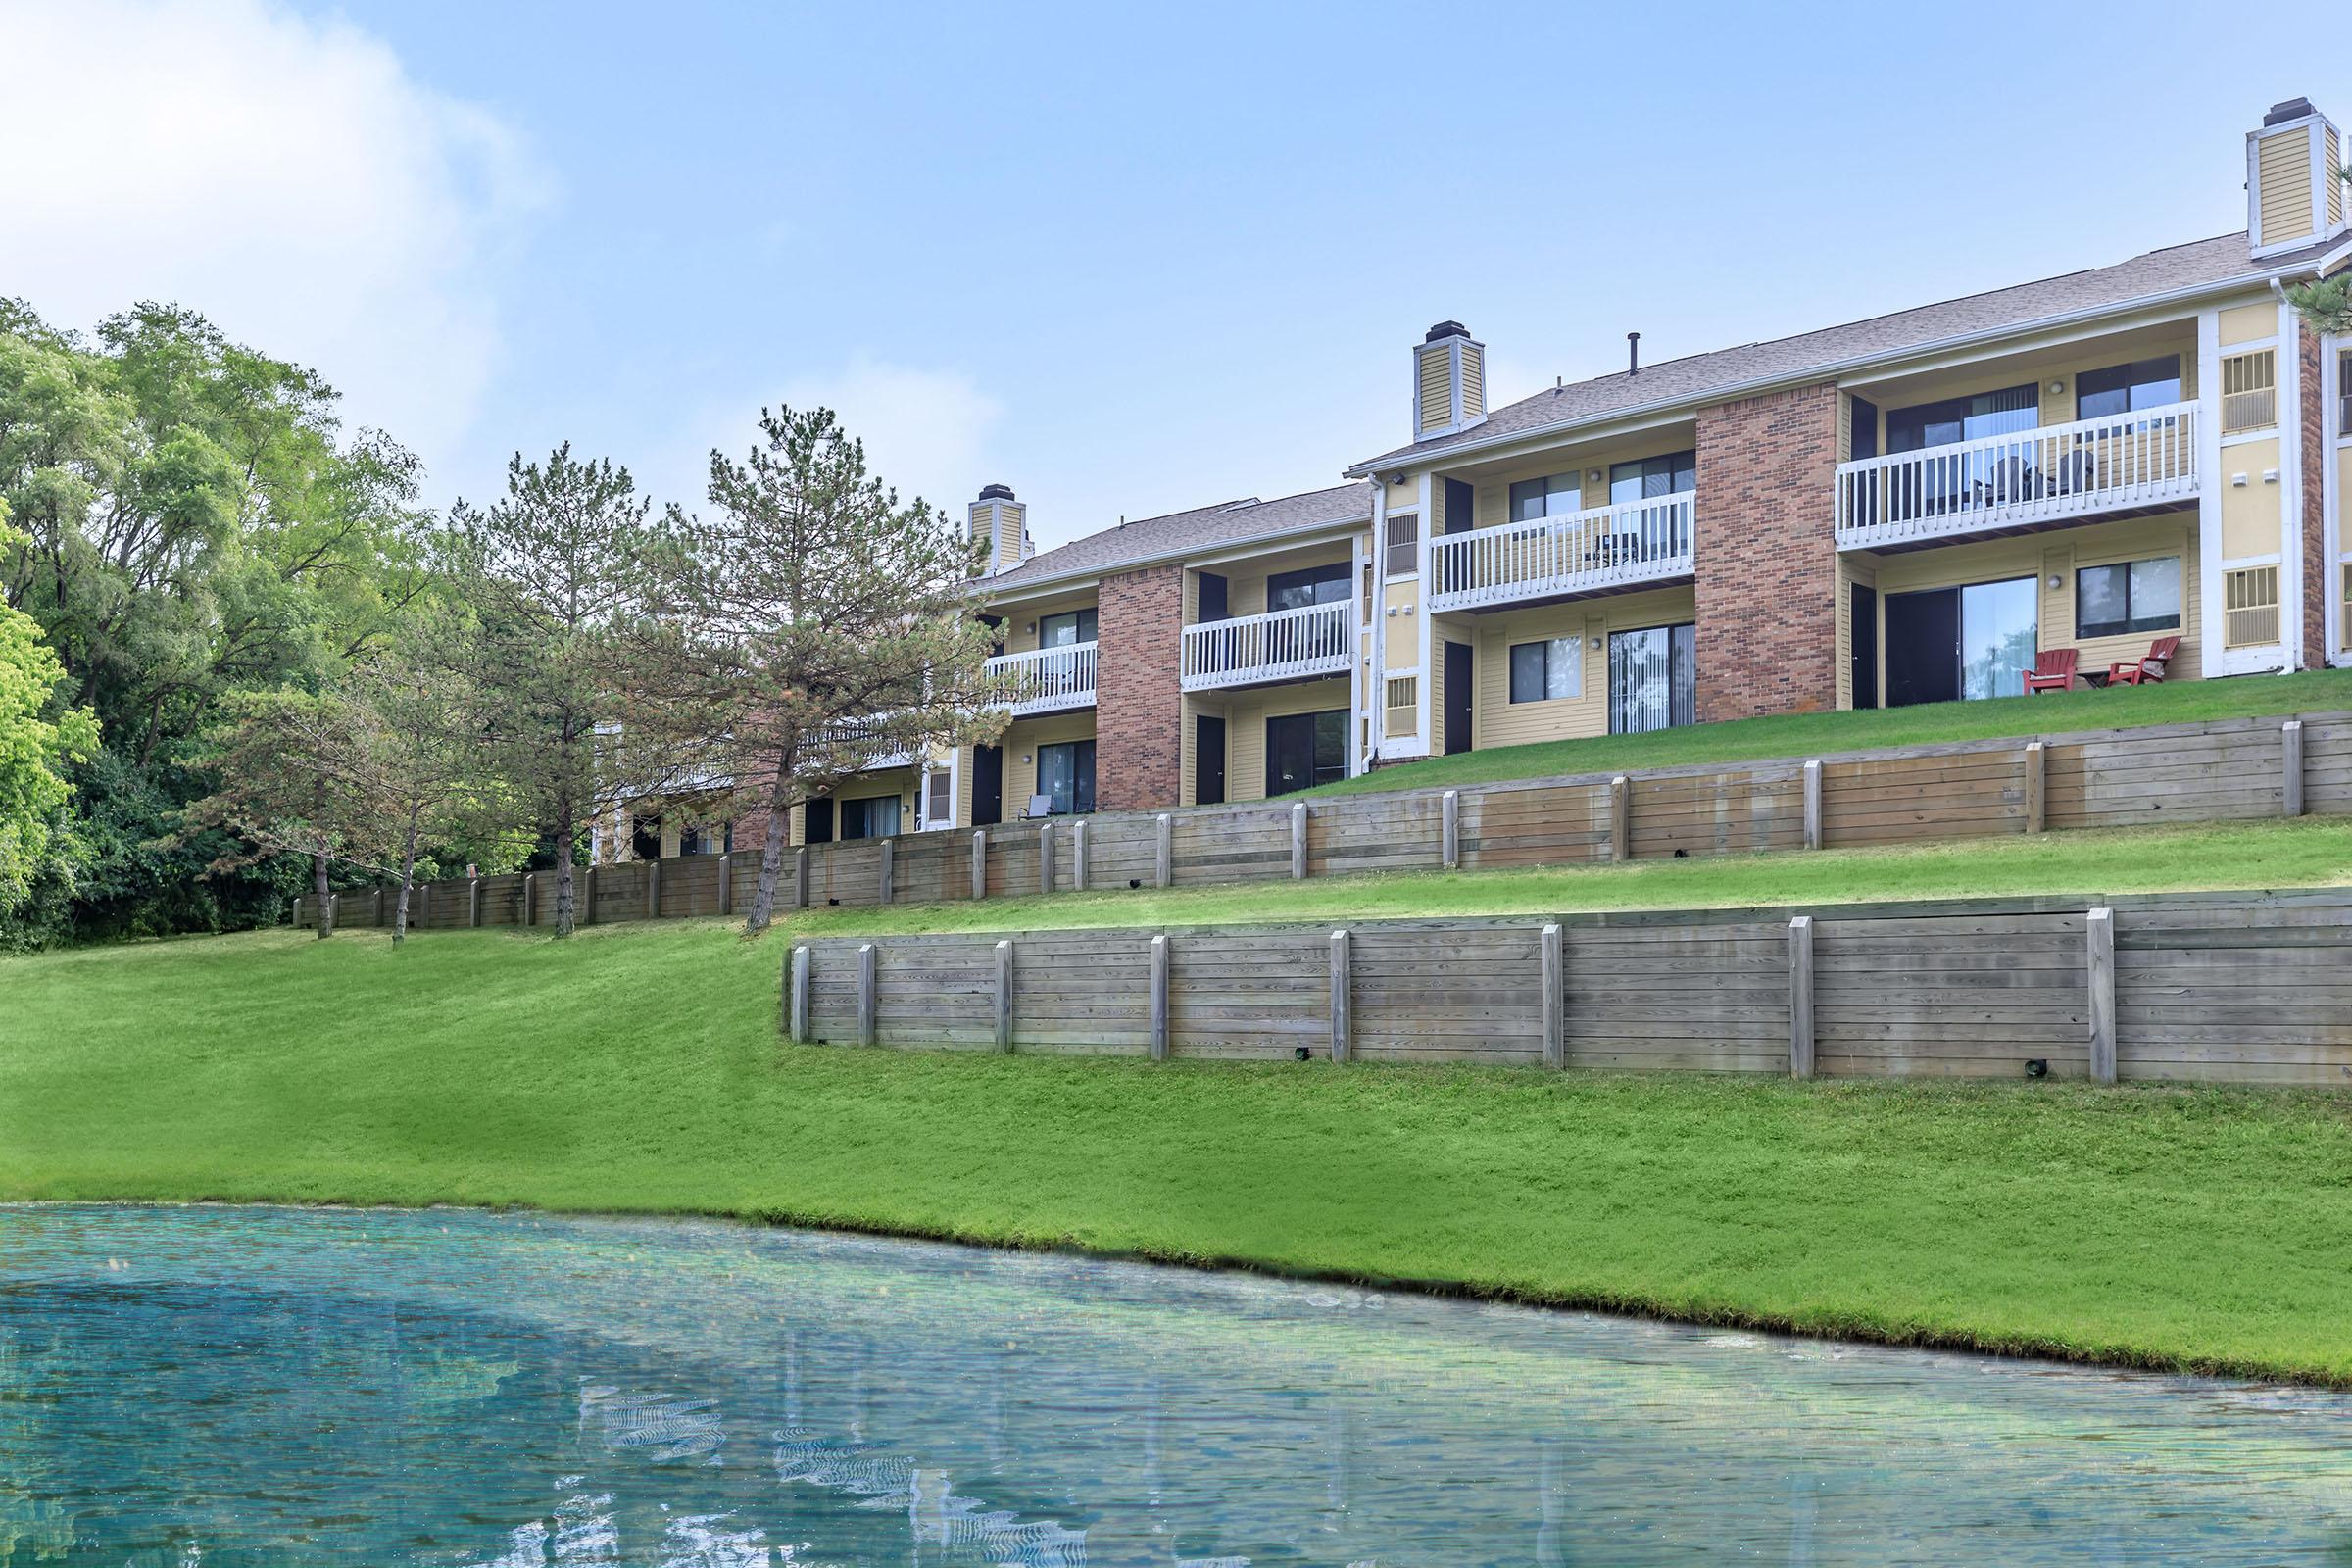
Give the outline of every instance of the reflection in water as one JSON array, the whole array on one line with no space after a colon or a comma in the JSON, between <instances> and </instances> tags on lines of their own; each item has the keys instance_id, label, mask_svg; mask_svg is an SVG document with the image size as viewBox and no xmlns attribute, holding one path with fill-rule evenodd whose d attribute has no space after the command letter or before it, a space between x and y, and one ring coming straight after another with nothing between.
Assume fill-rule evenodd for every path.
<instances>
[{"instance_id":1,"label":"reflection in water","mask_svg":"<svg viewBox=\"0 0 2352 1568\"><path fill-rule=\"evenodd\" d=\"M689 1223L572 1220L465 1213L0 1206L0 1562L188 1568L310 1562L535 1568L551 1563L753 1568L809 1565L1326 1565L1644 1563L1713 1555L1788 1564L2352 1560L2352 1397L1865 1348L1124 1265Z\"/></svg>"}]
</instances>

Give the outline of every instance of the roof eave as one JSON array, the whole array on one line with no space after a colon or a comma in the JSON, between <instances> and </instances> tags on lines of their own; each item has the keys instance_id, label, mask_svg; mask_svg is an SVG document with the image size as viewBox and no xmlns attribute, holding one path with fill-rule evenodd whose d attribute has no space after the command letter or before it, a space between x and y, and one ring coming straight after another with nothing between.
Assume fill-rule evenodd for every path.
<instances>
[{"instance_id":1,"label":"roof eave","mask_svg":"<svg viewBox=\"0 0 2352 1568\"><path fill-rule=\"evenodd\" d=\"M1045 589L1063 589L1112 574L1187 560L1200 555L1295 542L1302 538L1323 533L1341 533L1370 524L1373 515L1369 510L1357 515L1323 520L1258 535L1227 541L1202 542L1154 552L1128 560L1086 566L1013 585L1007 597L1020 598ZM976 590L986 591L993 580L979 577L970 584Z\"/></svg>"},{"instance_id":2,"label":"roof eave","mask_svg":"<svg viewBox=\"0 0 2352 1568\"><path fill-rule=\"evenodd\" d=\"M1701 395L1670 398L1616 408L1480 440L1462 442L1415 454L1404 448L1343 469L1348 478L1373 477L1383 468L1421 466L1442 459L1538 441L1585 428L1687 410L1692 411L1744 397L2004 339L2266 284L2273 279L2322 268L2324 256L2284 268L2267 267L2229 278L2132 298L2082 310L2056 314L1974 332L1953 335L1884 352L1857 356L1710 389Z\"/></svg>"}]
</instances>

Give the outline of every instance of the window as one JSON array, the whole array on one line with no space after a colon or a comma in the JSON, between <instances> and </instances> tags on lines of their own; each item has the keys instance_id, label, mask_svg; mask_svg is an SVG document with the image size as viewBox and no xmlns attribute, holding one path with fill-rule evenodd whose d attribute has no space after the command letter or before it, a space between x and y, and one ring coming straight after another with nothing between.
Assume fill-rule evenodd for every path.
<instances>
[{"instance_id":1,"label":"window","mask_svg":"<svg viewBox=\"0 0 2352 1568\"><path fill-rule=\"evenodd\" d=\"M1096 642L1098 629L1098 610L1091 608L1077 611L1043 615L1038 622L1039 648L1045 649Z\"/></svg>"},{"instance_id":2,"label":"window","mask_svg":"<svg viewBox=\"0 0 2352 1568\"><path fill-rule=\"evenodd\" d=\"M1055 814L1087 814L1095 810L1095 782L1097 743L1091 740L1041 745L1037 752L1037 794L1049 798L1049 810Z\"/></svg>"},{"instance_id":3,"label":"window","mask_svg":"<svg viewBox=\"0 0 2352 1568\"><path fill-rule=\"evenodd\" d=\"M1578 473L1569 472L1511 483L1508 493L1510 520L1516 522L1531 521L1572 514L1582 509L1582 492Z\"/></svg>"},{"instance_id":4,"label":"window","mask_svg":"<svg viewBox=\"0 0 2352 1568\"><path fill-rule=\"evenodd\" d=\"M930 772L927 776L927 793L922 825L929 828L940 828L952 825L955 806L954 775L945 768Z\"/></svg>"},{"instance_id":5,"label":"window","mask_svg":"<svg viewBox=\"0 0 2352 1568\"><path fill-rule=\"evenodd\" d=\"M1613 466L1610 469L1610 501L1614 504L1660 498L1695 490L1695 452L1686 451Z\"/></svg>"},{"instance_id":6,"label":"window","mask_svg":"<svg viewBox=\"0 0 2352 1568\"><path fill-rule=\"evenodd\" d=\"M690 825L682 830L680 854L684 856L720 855L731 853L731 824Z\"/></svg>"},{"instance_id":7,"label":"window","mask_svg":"<svg viewBox=\"0 0 2352 1568\"><path fill-rule=\"evenodd\" d=\"M1886 412L1887 449L1890 453L1913 451L2033 429L2038 424L2038 384L2026 385Z\"/></svg>"},{"instance_id":8,"label":"window","mask_svg":"<svg viewBox=\"0 0 2352 1568\"><path fill-rule=\"evenodd\" d=\"M1410 574L1418 570L1419 514L1415 513L1390 514L1386 521L1386 574L1393 577Z\"/></svg>"},{"instance_id":9,"label":"window","mask_svg":"<svg viewBox=\"0 0 2352 1568\"><path fill-rule=\"evenodd\" d=\"M2108 416L2180 402L2182 392L2178 355L2139 361L2082 373L2077 379L2078 418L2086 419Z\"/></svg>"},{"instance_id":10,"label":"window","mask_svg":"<svg viewBox=\"0 0 2352 1568\"><path fill-rule=\"evenodd\" d=\"M2224 357L2222 364L2222 427L2225 434L2269 427L2277 422L2276 368L2275 351L2267 349Z\"/></svg>"},{"instance_id":11,"label":"window","mask_svg":"<svg viewBox=\"0 0 2352 1568\"><path fill-rule=\"evenodd\" d=\"M1509 650L1509 701L1514 704L1572 698L1581 694L1581 638L1573 636L1512 645Z\"/></svg>"},{"instance_id":12,"label":"window","mask_svg":"<svg viewBox=\"0 0 2352 1568\"><path fill-rule=\"evenodd\" d=\"M839 801L837 808L837 830L840 840L852 840L893 837L900 833L901 800L896 794L882 797Z\"/></svg>"},{"instance_id":13,"label":"window","mask_svg":"<svg viewBox=\"0 0 2352 1568\"><path fill-rule=\"evenodd\" d=\"M1637 733L1692 723L1695 717L1695 629L1694 622L1610 634L1608 647L1610 733Z\"/></svg>"},{"instance_id":14,"label":"window","mask_svg":"<svg viewBox=\"0 0 2352 1568\"><path fill-rule=\"evenodd\" d=\"M1347 749L1350 715L1345 709L1308 713L1277 716L1266 718L1266 795L1276 796L1343 779L1347 772Z\"/></svg>"},{"instance_id":15,"label":"window","mask_svg":"<svg viewBox=\"0 0 2352 1568\"><path fill-rule=\"evenodd\" d=\"M1316 605L1346 602L1351 593L1352 566L1344 561L1271 575L1267 580L1267 606L1269 612Z\"/></svg>"},{"instance_id":16,"label":"window","mask_svg":"<svg viewBox=\"0 0 2352 1568\"><path fill-rule=\"evenodd\" d=\"M2083 567L2077 571L2077 634L2082 638L2179 628L2181 612L2182 559L2176 556Z\"/></svg>"},{"instance_id":17,"label":"window","mask_svg":"<svg viewBox=\"0 0 2352 1568\"><path fill-rule=\"evenodd\" d=\"M2352 350L2346 350L2339 357L2336 386L2338 405L2338 435L2352 437Z\"/></svg>"}]
</instances>

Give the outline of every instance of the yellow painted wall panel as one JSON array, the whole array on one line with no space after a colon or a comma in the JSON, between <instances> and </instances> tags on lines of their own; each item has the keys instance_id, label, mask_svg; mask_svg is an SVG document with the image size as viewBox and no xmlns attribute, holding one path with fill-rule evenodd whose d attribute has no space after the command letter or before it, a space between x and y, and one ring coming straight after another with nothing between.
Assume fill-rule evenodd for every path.
<instances>
[{"instance_id":1,"label":"yellow painted wall panel","mask_svg":"<svg viewBox=\"0 0 2352 1568\"><path fill-rule=\"evenodd\" d=\"M1694 620L1694 592L1688 586L1588 600L1481 616L1476 651L1476 683L1473 710L1474 746L1481 749L1607 733L1607 633ZM1514 644L1566 636L1578 637L1581 651L1580 687L1577 696L1517 704L1509 702L1509 649ZM1598 650L1590 645L1596 636L1603 642Z\"/></svg>"},{"instance_id":2,"label":"yellow painted wall panel","mask_svg":"<svg viewBox=\"0 0 2352 1568\"><path fill-rule=\"evenodd\" d=\"M1228 750L1228 801L1237 803L1265 799L1265 720L1270 717L1331 710L1346 710L1349 705L1349 683L1344 678L1296 683L1230 694L1226 704Z\"/></svg>"},{"instance_id":3,"label":"yellow painted wall panel","mask_svg":"<svg viewBox=\"0 0 2352 1568\"><path fill-rule=\"evenodd\" d=\"M2226 347L2277 338L2278 325L2278 316L2276 301L2267 301L2232 307L2219 312L2219 342Z\"/></svg>"},{"instance_id":4,"label":"yellow painted wall panel","mask_svg":"<svg viewBox=\"0 0 2352 1568\"><path fill-rule=\"evenodd\" d=\"M2264 481L2264 472L2279 468L2280 442L2275 436L2222 448L2219 478L2222 488L2223 536L2222 553L2225 562L2281 553L2281 483ZM2246 485L2235 485L2234 475L2244 473Z\"/></svg>"}]
</instances>

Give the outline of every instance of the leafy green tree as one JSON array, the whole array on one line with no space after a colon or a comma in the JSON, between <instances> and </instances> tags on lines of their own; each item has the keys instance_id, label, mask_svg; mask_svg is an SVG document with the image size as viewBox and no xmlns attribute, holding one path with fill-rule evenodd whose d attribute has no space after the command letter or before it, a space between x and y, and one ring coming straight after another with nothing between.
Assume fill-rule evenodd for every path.
<instances>
[{"instance_id":1,"label":"leafy green tree","mask_svg":"<svg viewBox=\"0 0 2352 1568\"><path fill-rule=\"evenodd\" d=\"M639 495L627 470L607 459L575 460L566 442L542 463L511 460L505 497L485 510L460 504L452 512L457 594L476 618L463 661L463 674L479 697L486 766L516 808L541 825L554 851L557 936L569 936L575 925L575 865L581 834L603 811L646 789L665 769L649 753L650 732L621 723L621 696L634 689L630 654L643 643L629 633L646 616L646 562L665 549L648 498Z\"/></svg>"},{"instance_id":2,"label":"leafy green tree","mask_svg":"<svg viewBox=\"0 0 2352 1568\"><path fill-rule=\"evenodd\" d=\"M228 845L206 866L205 875L228 874L257 861L291 855L310 860L318 938L332 936L331 875L336 866L373 872L382 866L381 819L346 777L346 760L361 748L351 706L340 693L315 694L289 688L233 692L222 700L220 719L199 740L195 758L217 784L215 790L181 808L176 835L162 845L172 849L213 835Z\"/></svg>"},{"instance_id":3,"label":"leafy green tree","mask_svg":"<svg viewBox=\"0 0 2352 1568\"><path fill-rule=\"evenodd\" d=\"M97 720L86 709L74 708L53 715L55 690L64 678L63 666L43 640L32 617L0 606L0 914L19 907L31 896L35 871L68 845L60 845L61 823L72 790L63 770L68 763L87 760L99 747ZM0 545L10 532L6 505L0 502Z\"/></svg>"},{"instance_id":4,"label":"leafy green tree","mask_svg":"<svg viewBox=\"0 0 2352 1568\"><path fill-rule=\"evenodd\" d=\"M772 917L790 808L888 756L994 737L1004 724L986 669L994 640L967 592L979 548L919 497L907 504L867 469L862 444L845 435L831 410L762 410L760 440L741 464L712 452L709 498L716 515L710 521L676 519L678 551L650 557L664 577L656 616L639 624L660 646L637 660L632 721L683 761L664 776L680 785L728 788L734 810L766 820L760 865L747 929L762 931Z\"/></svg>"}]
</instances>

